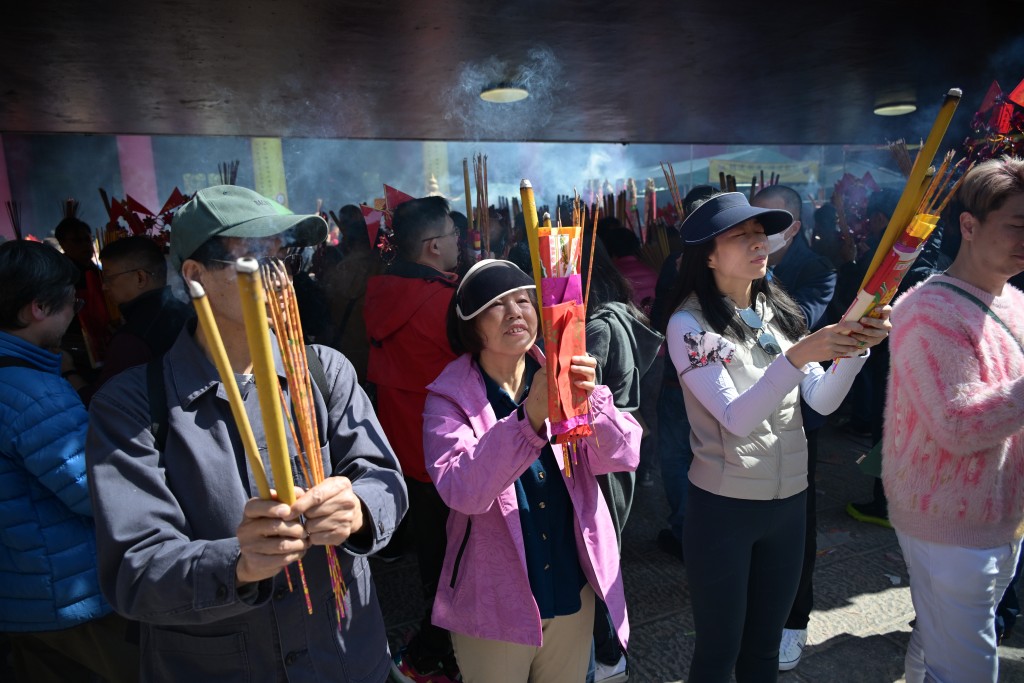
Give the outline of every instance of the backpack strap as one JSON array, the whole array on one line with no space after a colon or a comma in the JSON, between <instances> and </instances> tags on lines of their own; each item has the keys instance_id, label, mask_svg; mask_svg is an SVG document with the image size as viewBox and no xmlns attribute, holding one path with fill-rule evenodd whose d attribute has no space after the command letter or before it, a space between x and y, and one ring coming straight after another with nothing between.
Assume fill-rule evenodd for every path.
<instances>
[{"instance_id":1,"label":"backpack strap","mask_svg":"<svg viewBox=\"0 0 1024 683\"><path fill-rule=\"evenodd\" d=\"M320 391L323 398L326 403L330 395L330 389L324 368L318 356L311 345L306 345L305 348L310 378Z\"/></svg>"},{"instance_id":2,"label":"backpack strap","mask_svg":"<svg viewBox=\"0 0 1024 683\"><path fill-rule=\"evenodd\" d=\"M159 356L147 363L146 371L147 379L147 389L151 421L150 430L154 437L155 445L158 451L162 453L166 445L168 426L168 408L166 396L166 389L163 368L163 356Z\"/></svg>"},{"instance_id":3,"label":"backpack strap","mask_svg":"<svg viewBox=\"0 0 1024 683\"><path fill-rule=\"evenodd\" d=\"M932 285L948 289L957 293L973 303L978 307L988 316L1003 328L1012 339L1013 339L1024 354L1024 345L1002 319L986 304L977 297L960 287L951 283L942 281L940 282L931 282Z\"/></svg>"},{"instance_id":4,"label":"backpack strap","mask_svg":"<svg viewBox=\"0 0 1024 683\"><path fill-rule=\"evenodd\" d=\"M330 388L324 368L312 345L306 345L305 347L310 378L318 388L326 405L328 403L330 395ZM327 425L318 425L318 430L321 442L321 446L326 445L328 437L327 430Z\"/></svg>"}]
</instances>

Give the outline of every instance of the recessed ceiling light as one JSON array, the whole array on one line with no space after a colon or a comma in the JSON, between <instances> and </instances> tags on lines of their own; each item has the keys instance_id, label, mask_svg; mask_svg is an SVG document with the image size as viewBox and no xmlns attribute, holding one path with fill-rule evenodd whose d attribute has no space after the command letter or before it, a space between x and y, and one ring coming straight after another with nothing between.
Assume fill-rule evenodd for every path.
<instances>
[{"instance_id":1,"label":"recessed ceiling light","mask_svg":"<svg viewBox=\"0 0 1024 683\"><path fill-rule=\"evenodd\" d=\"M882 105L879 105L874 108L874 114L882 116L897 116L909 114L915 112L917 108L916 104L912 102L893 102Z\"/></svg>"},{"instance_id":2,"label":"recessed ceiling light","mask_svg":"<svg viewBox=\"0 0 1024 683\"><path fill-rule=\"evenodd\" d=\"M519 85L511 83L497 83L488 86L483 89L480 94L480 98L488 102L501 103L509 103L519 101L527 98L530 94L526 89Z\"/></svg>"}]
</instances>

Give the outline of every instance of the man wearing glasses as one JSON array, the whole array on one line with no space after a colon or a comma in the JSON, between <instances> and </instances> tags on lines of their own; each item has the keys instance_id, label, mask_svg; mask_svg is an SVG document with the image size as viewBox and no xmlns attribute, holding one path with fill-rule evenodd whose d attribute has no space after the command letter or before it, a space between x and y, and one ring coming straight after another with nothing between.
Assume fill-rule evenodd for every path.
<instances>
[{"instance_id":1,"label":"man wearing glasses","mask_svg":"<svg viewBox=\"0 0 1024 683\"><path fill-rule=\"evenodd\" d=\"M425 470L423 446L423 411L427 393L426 388L455 357L448 343L445 319L455 289L459 250L458 232L451 217L447 201L439 196L410 200L396 207L392 222L394 259L383 274L369 279L363 312L370 343L368 380L376 385L378 413L383 427L401 463L409 491L410 502L409 531L416 550L426 605L420 631L396 657L395 673L414 683L428 680L439 683L455 678L456 668L447 631L432 626L430 614L445 553L447 510Z\"/></svg>"},{"instance_id":2,"label":"man wearing glasses","mask_svg":"<svg viewBox=\"0 0 1024 683\"><path fill-rule=\"evenodd\" d=\"M149 364L127 370L108 382L91 400L87 460L96 517L101 587L118 611L141 621L142 681L228 682L258 680L383 682L391 665L383 620L366 557L385 545L406 510L406 491L398 465L350 363L336 351L318 346L307 347L313 405L319 428L324 480L314 486L299 467L292 466L298 497L293 505L259 498L222 382L211 360L212 349L194 324L186 324L167 354ZM268 443L258 403L264 392L291 403L279 343L271 336L278 386L255 386L234 260L275 256L283 246L312 246L325 240L328 227L318 215L300 216L246 188L218 186L201 190L175 214L170 256L186 280L204 288L261 454ZM347 592L340 620L336 611L325 546L334 546ZM295 563L303 558L301 582Z\"/></svg>"},{"instance_id":3,"label":"man wearing glasses","mask_svg":"<svg viewBox=\"0 0 1024 683\"><path fill-rule=\"evenodd\" d=\"M103 288L111 302L119 308L125 324L114 333L107 348L100 374L94 382L78 391L87 406L97 390L108 380L128 368L143 364L167 351L176 339L183 325L193 314L191 306L175 297L167 282L167 264L161 249L150 237L134 236L110 242L100 253Z\"/></svg>"},{"instance_id":4,"label":"man wearing glasses","mask_svg":"<svg viewBox=\"0 0 1024 683\"><path fill-rule=\"evenodd\" d=\"M0 575L0 630L10 639L14 671L19 681L58 681L89 680L97 676L112 682L137 680L138 648L126 640L129 623L113 612L101 594L97 574L94 524L87 483L84 451L88 417L80 398L63 376L73 378L74 370L62 371L61 338L81 304L74 294L79 271L71 261L47 245L26 241L12 241L0 245L0 516L4 520L0 538Z\"/></svg>"}]
</instances>

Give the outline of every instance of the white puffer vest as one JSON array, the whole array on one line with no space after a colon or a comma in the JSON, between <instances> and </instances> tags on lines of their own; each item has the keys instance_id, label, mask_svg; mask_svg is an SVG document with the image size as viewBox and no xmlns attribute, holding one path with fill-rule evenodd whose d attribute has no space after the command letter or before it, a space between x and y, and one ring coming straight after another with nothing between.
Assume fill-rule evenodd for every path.
<instances>
[{"instance_id":1,"label":"white puffer vest","mask_svg":"<svg viewBox=\"0 0 1024 683\"><path fill-rule=\"evenodd\" d=\"M695 485L708 492L726 497L755 500L783 499L798 494L807 487L807 444L801 416L798 387L788 393L778 407L747 436L738 436L729 432L683 385L684 400L691 427L691 446L694 452L694 459L689 471L689 479ZM776 356L769 355L753 339L740 342L728 337L735 347L733 359L724 366L740 394L756 383ZM784 352L793 345L772 322L773 311L762 298L754 306L765 325L765 330L776 337ZM684 302L682 309L694 316L703 330L711 330L694 295Z\"/></svg>"}]
</instances>

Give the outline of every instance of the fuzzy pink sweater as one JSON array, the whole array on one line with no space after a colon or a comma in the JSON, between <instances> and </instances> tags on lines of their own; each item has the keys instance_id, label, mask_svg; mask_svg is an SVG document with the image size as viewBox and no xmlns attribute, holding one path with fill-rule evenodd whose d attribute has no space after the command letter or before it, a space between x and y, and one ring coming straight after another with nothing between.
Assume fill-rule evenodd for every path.
<instances>
[{"instance_id":1,"label":"fuzzy pink sweater","mask_svg":"<svg viewBox=\"0 0 1024 683\"><path fill-rule=\"evenodd\" d=\"M944 281L964 289L988 305L1013 332L1016 339L1024 341L1024 294L1007 284L998 298L956 278L938 274L900 297L892 312L891 360L884 428L882 477L889 506L890 522L900 531L921 540L973 548L989 548L1008 543L1024 535L1024 352L1006 330L974 303L958 293L932 283Z\"/></svg>"}]
</instances>

